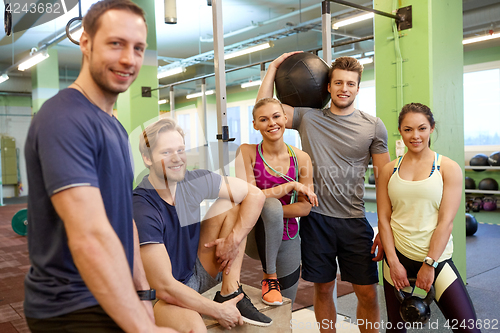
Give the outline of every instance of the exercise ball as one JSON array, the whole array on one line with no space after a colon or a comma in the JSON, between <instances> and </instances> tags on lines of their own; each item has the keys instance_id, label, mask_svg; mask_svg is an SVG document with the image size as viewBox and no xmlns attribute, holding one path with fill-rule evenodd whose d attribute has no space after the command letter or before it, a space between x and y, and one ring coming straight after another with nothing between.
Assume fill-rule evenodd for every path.
<instances>
[{"instance_id":1,"label":"exercise ball","mask_svg":"<svg viewBox=\"0 0 500 333\"><path fill-rule=\"evenodd\" d=\"M491 178L484 178L479 182L478 187L479 190L496 191L498 191L499 187L498 183L495 179Z\"/></svg>"},{"instance_id":2,"label":"exercise ball","mask_svg":"<svg viewBox=\"0 0 500 333\"><path fill-rule=\"evenodd\" d=\"M489 156L488 161L490 166L500 166L500 152L498 151L496 152L494 152Z\"/></svg>"},{"instance_id":3,"label":"exercise ball","mask_svg":"<svg viewBox=\"0 0 500 333\"><path fill-rule=\"evenodd\" d=\"M496 198L490 197L485 197L483 200L483 209L486 211L495 211L497 208L497 203Z\"/></svg>"},{"instance_id":4,"label":"exercise ball","mask_svg":"<svg viewBox=\"0 0 500 333\"><path fill-rule=\"evenodd\" d=\"M481 154L477 154L471 158L470 162L470 166L476 166L474 167L481 166L489 166L488 160L488 156L484 154L480 153ZM473 170L478 172L482 171L485 171L485 169L475 169Z\"/></svg>"},{"instance_id":5,"label":"exercise ball","mask_svg":"<svg viewBox=\"0 0 500 333\"><path fill-rule=\"evenodd\" d=\"M465 189L476 189L476 185L474 180L473 179L469 177L465 177Z\"/></svg>"},{"instance_id":6,"label":"exercise ball","mask_svg":"<svg viewBox=\"0 0 500 333\"><path fill-rule=\"evenodd\" d=\"M309 107L321 109L327 105L330 99L330 95L328 91L328 77L329 67L322 59L315 55L310 53L298 53L286 58L278 68L275 78L276 92L277 97L282 103L295 107Z\"/></svg>"},{"instance_id":7,"label":"exercise ball","mask_svg":"<svg viewBox=\"0 0 500 333\"><path fill-rule=\"evenodd\" d=\"M374 185L375 185L375 177L373 173L369 176L368 181L368 183Z\"/></svg>"},{"instance_id":8,"label":"exercise ball","mask_svg":"<svg viewBox=\"0 0 500 333\"><path fill-rule=\"evenodd\" d=\"M478 223L475 217L472 215L468 213L466 213L466 235L469 236L474 235L478 228Z\"/></svg>"}]
</instances>

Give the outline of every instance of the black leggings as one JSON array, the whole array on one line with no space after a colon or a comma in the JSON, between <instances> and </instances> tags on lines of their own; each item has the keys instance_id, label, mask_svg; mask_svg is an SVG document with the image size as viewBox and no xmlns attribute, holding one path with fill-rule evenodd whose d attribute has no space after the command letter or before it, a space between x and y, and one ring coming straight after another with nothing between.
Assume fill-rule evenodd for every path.
<instances>
[{"instance_id":1,"label":"black leggings","mask_svg":"<svg viewBox=\"0 0 500 333\"><path fill-rule=\"evenodd\" d=\"M477 317L471 300L459 274L452 260L448 259L440 263L435 271L434 287L436 292L435 301L442 312L453 332L482 332L477 327ZM400 304L395 294L389 267L385 258L383 263L384 281L384 290L387 308L388 323L386 332L406 332L405 324L401 317L399 312ZM400 263L406 268L408 278L416 278L423 263L409 259L396 250Z\"/></svg>"}]
</instances>

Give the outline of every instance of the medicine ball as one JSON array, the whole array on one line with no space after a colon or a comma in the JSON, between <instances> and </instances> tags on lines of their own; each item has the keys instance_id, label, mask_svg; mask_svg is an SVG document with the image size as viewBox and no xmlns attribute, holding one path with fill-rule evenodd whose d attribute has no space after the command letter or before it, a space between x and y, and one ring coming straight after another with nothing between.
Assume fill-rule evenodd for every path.
<instances>
[{"instance_id":1,"label":"medicine ball","mask_svg":"<svg viewBox=\"0 0 500 333\"><path fill-rule=\"evenodd\" d=\"M328 77L329 67L322 59L315 55L310 53L298 53L286 58L278 68L275 78L276 92L277 97L282 103L295 107L303 107L322 108L326 106L330 99L330 95L328 91Z\"/></svg>"},{"instance_id":2,"label":"medicine ball","mask_svg":"<svg viewBox=\"0 0 500 333\"><path fill-rule=\"evenodd\" d=\"M475 217L472 215L468 213L465 214L466 218L466 235L469 236L474 235L478 228L478 223Z\"/></svg>"},{"instance_id":3,"label":"medicine ball","mask_svg":"<svg viewBox=\"0 0 500 333\"><path fill-rule=\"evenodd\" d=\"M373 173L369 176L368 181L368 183L374 185L375 185L375 177Z\"/></svg>"},{"instance_id":4,"label":"medicine ball","mask_svg":"<svg viewBox=\"0 0 500 333\"><path fill-rule=\"evenodd\" d=\"M476 155L470 160L470 166L489 166L488 160L488 156L487 156L484 154L481 153ZM485 169L475 169L473 170L478 172L482 171L485 171Z\"/></svg>"},{"instance_id":5,"label":"medicine ball","mask_svg":"<svg viewBox=\"0 0 500 333\"><path fill-rule=\"evenodd\" d=\"M476 185L474 180L473 179L469 177L465 177L465 189L476 189Z\"/></svg>"},{"instance_id":6,"label":"medicine ball","mask_svg":"<svg viewBox=\"0 0 500 333\"><path fill-rule=\"evenodd\" d=\"M483 209L486 211L495 211L497 208L497 203L496 198L492 197L485 197L483 200Z\"/></svg>"},{"instance_id":7,"label":"medicine ball","mask_svg":"<svg viewBox=\"0 0 500 333\"><path fill-rule=\"evenodd\" d=\"M500 166L500 152L498 151L496 152L494 152L489 156L488 161L490 166Z\"/></svg>"},{"instance_id":8,"label":"medicine ball","mask_svg":"<svg viewBox=\"0 0 500 333\"><path fill-rule=\"evenodd\" d=\"M498 191L499 187L498 183L495 179L491 178L486 178L482 180L481 180L478 185L478 189L481 190L494 191Z\"/></svg>"}]
</instances>

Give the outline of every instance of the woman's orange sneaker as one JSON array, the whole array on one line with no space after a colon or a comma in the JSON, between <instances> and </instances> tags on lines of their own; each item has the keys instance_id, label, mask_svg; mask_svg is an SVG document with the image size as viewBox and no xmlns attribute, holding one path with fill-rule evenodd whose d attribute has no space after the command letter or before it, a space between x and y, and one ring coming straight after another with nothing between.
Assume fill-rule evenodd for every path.
<instances>
[{"instance_id":1,"label":"woman's orange sneaker","mask_svg":"<svg viewBox=\"0 0 500 333\"><path fill-rule=\"evenodd\" d=\"M264 279L261 281L262 289L262 300L265 304L269 305L273 305L275 306L283 304L279 281L276 279Z\"/></svg>"}]
</instances>

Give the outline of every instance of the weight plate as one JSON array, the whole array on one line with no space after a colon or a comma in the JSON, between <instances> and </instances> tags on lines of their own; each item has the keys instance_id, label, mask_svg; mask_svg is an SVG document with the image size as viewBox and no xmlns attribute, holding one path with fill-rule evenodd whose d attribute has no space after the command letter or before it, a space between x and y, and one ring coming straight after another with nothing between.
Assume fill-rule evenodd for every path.
<instances>
[{"instance_id":1,"label":"weight plate","mask_svg":"<svg viewBox=\"0 0 500 333\"><path fill-rule=\"evenodd\" d=\"M21 209L13 216L12 221L12 227L14 231L18 234L22 236L26 236L27 232L27 218L28 210L26 209Z\"/></svg>"}]
</instances>

